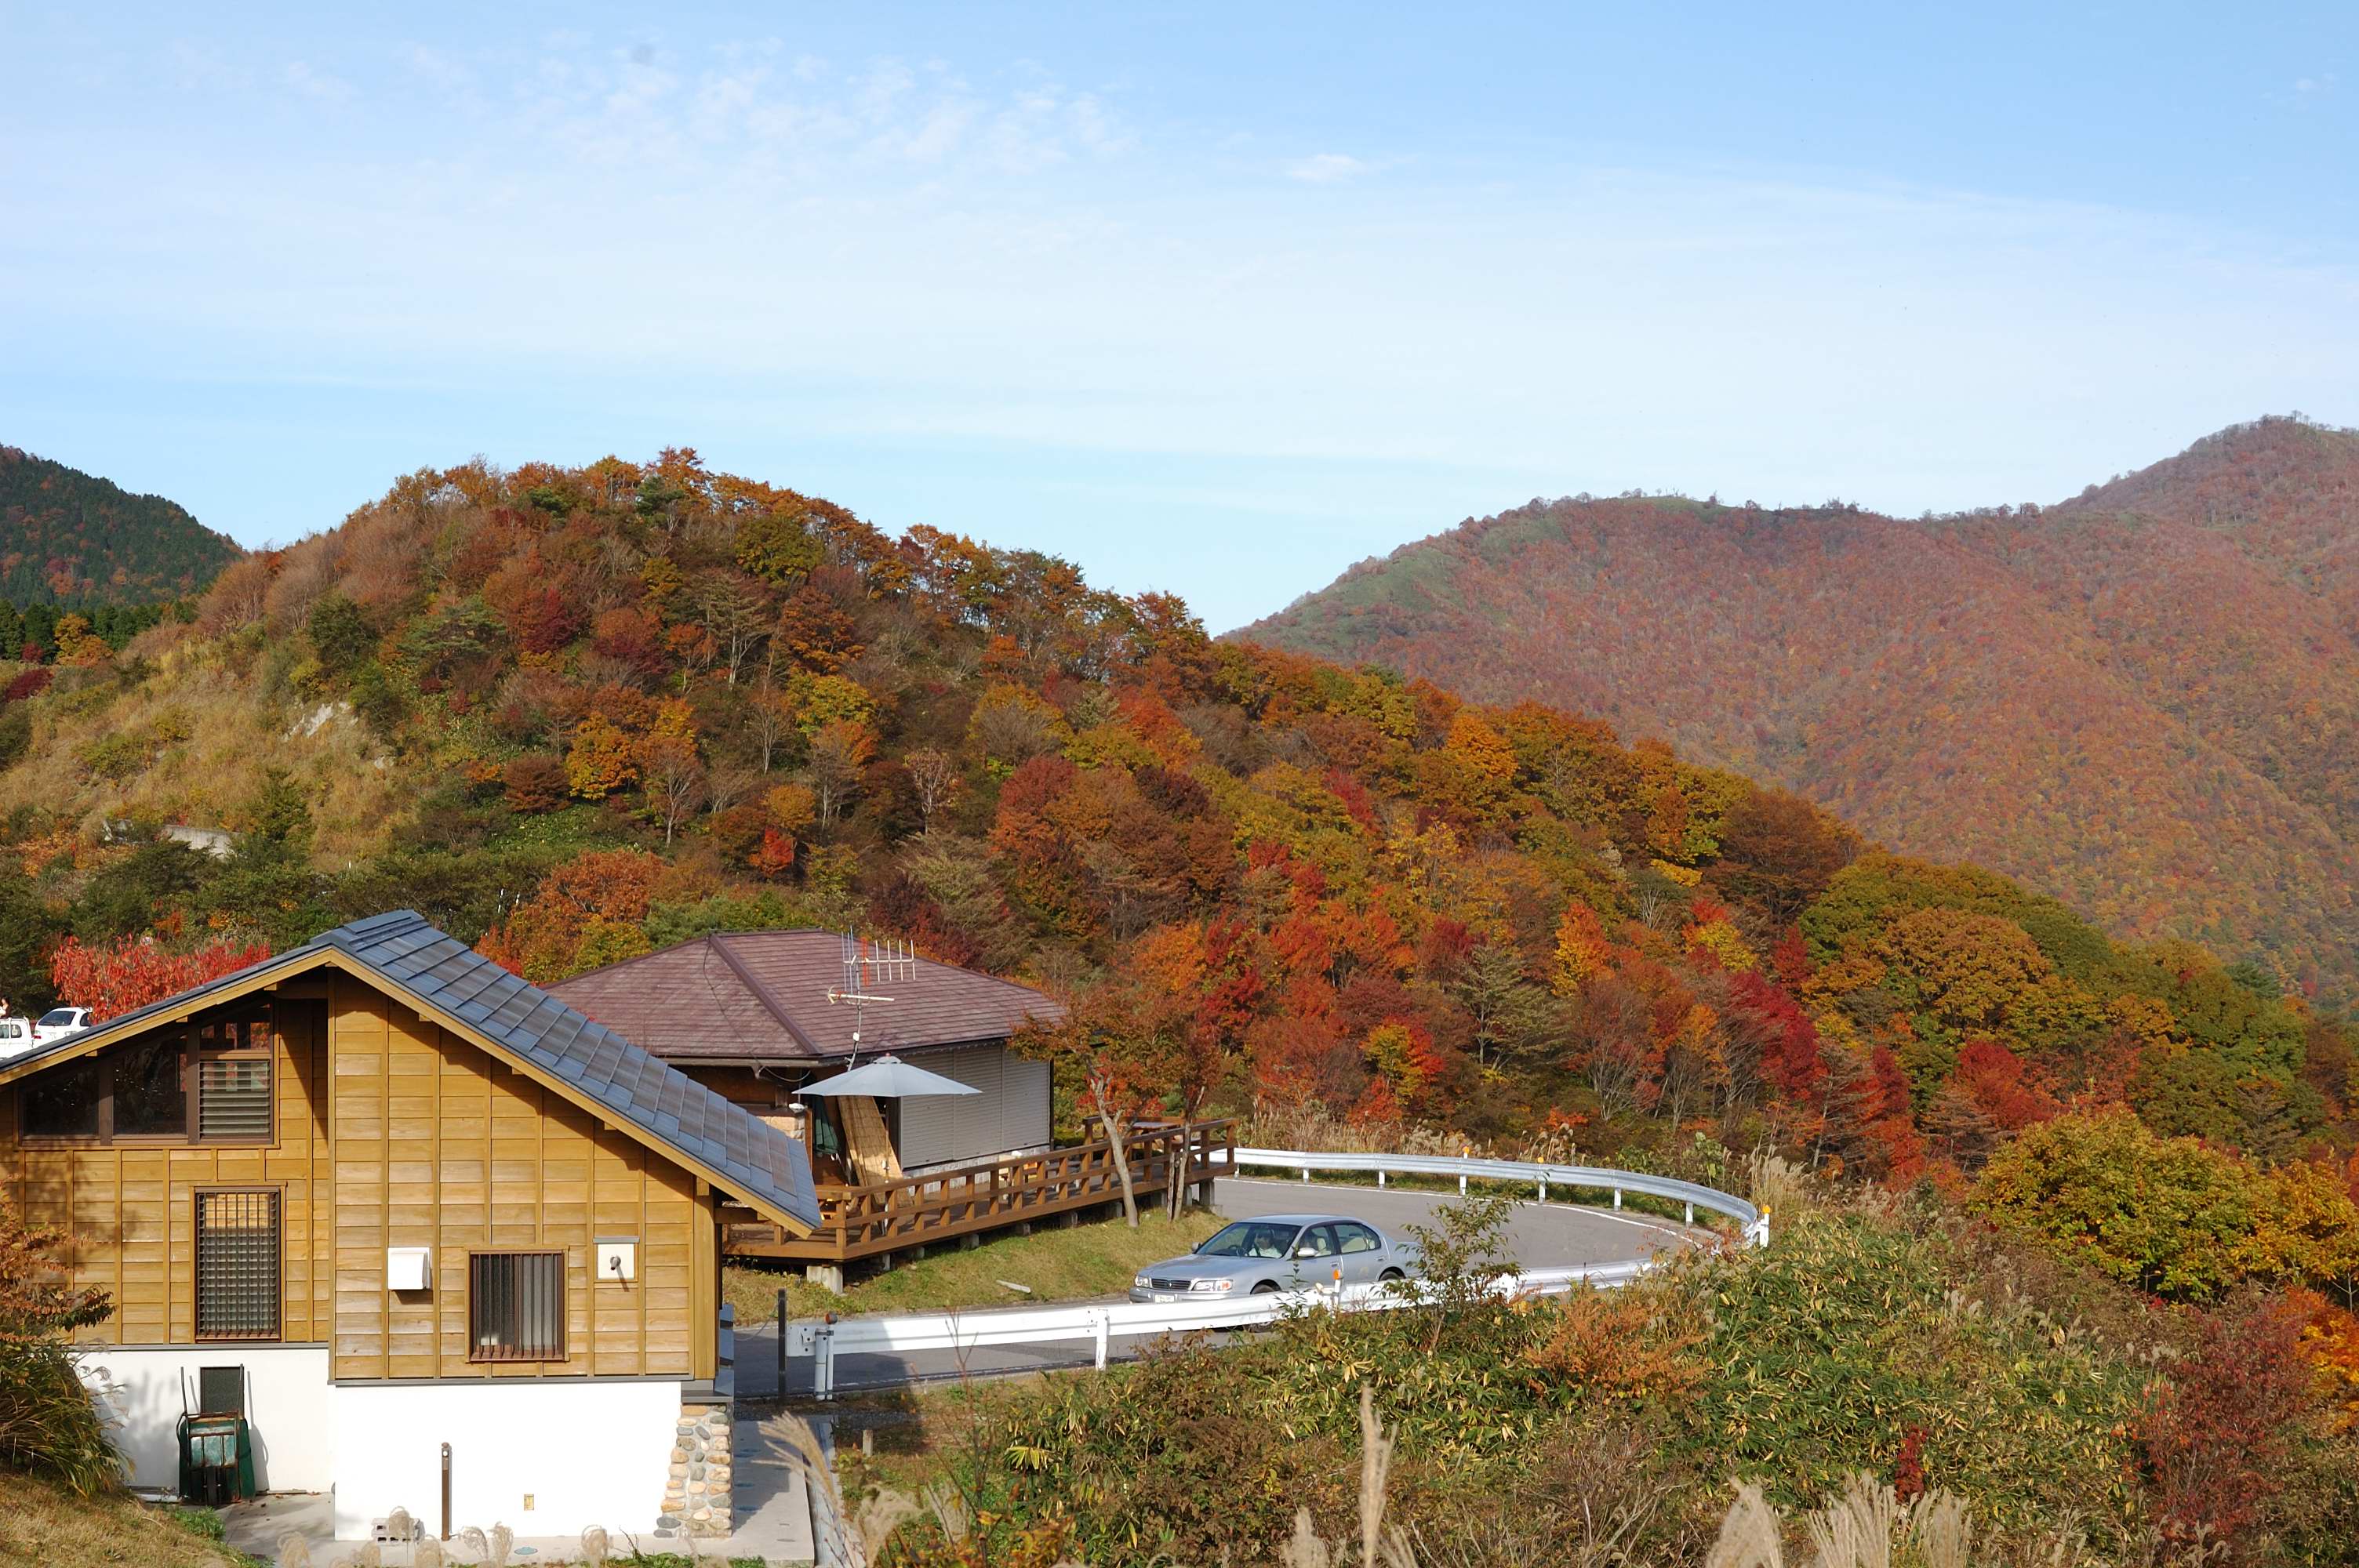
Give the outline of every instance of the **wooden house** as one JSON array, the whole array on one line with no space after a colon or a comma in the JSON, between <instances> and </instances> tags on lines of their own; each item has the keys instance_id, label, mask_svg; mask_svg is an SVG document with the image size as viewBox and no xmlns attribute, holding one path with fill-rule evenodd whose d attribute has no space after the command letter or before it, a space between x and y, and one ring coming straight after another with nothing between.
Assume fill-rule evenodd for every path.
<instances>
[{"instance_id":1,"label":"wooden house","mask_svg":"<svg viewBox=\"0 0 2359 1568\"><path fill-rule=\"evenodd\" d=\"M71 1280L109 1292L116 1311L86 1335L85 1372L110 1408L136 1486L169 1490L177 1484L177 1423L185 1410L233 1406L247 1417L265 1488L333 1491L338 1536L363 1537L397 1504L433 1528L506 1521L521 1535L571 1534L592 1523L639 1536L726 1533L731 1337L722 1322L718 1216L724 1200L800 1236L818 1217L804 1145L406 911L353 923L237 973L0 1064L0 1191L30 1222L68 1230Z\"/></svg>"},{"instance_id":2,"label":"wooden house","mask_svg":"<svg viewBox=\"0 0 2359 1568\"><path fill-rule=\"evenodd\" d=\"M845 938L822 929L789 929L711 935L571 978L549 988L552 994L739 1105L809 1140L821 1181L855 1185L940 1173L1048 1151L1052 1142L1049 1065L1012 1053L1007 1042L1028 1020L1059 1021L1063 1007L1038 990L959 967L919 957L895 960L855 984L845 973ZM853 1097L838 1105L812 1096L800 1116L791 1111L799 1087L886 1053L977 1089L974 1095L881 1100ZM880 1000L857 1003L839 999L864 987Z\"/></svg>"}]
</instances>

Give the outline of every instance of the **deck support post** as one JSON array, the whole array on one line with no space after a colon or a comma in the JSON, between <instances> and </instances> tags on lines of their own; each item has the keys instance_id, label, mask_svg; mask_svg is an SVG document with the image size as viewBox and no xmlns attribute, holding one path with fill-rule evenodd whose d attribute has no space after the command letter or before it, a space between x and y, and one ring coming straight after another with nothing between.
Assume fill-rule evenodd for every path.
<instances>
[{"instance_id":1,"label":"deck support post","mask_svg":"<svg viewBox=\"0 0 2359 1568\"><path fill-rule=\"evenodd\" d=\"M810 1283L840 1296L844 1291L844 1271L842 1264L813 1262L806 1265L806 1278Z\"/></svg>"},{"instance_id":2,"label":"deck support post","mask_svg":"<svg viewBox=\"0 0 2359 1568\"><path fill-rule=\"evenodd\" d=\"M982 1239L980 1234L975 1232L968 1232L960 1238L959 1244L962 1250L971 1250L979 1247Z\"/></svg>"},{"instance_id":3,"label":"deck support post","mask_svg":"<svg viewBox=\"0 0 2359 1568\"><path fill-rule=\"evenodd\" d=\"M1079 1210L1067 1210L1059 1216L1059 1226L1062 1228L1074 1228L1081 1223L1081 1216Z\"/></svg>"}]
</instances>

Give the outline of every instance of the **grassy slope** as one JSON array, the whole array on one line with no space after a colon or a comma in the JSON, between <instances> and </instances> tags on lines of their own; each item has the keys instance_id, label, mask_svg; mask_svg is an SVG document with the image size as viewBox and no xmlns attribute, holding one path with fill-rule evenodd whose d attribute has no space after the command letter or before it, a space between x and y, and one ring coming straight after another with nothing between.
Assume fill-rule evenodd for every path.
<instances>
[{"instance_id":1,"label":"grassy slope","mask_svg":"<svg viewBox=\"0 0 2359 1568\"><path fill-rule=\"evenodd\" d=\"M8 795L70 815L87 840L95 840L106 818L141 816L204 827L237 826L237 814L253 795L265 765L285 766L306 790L317 823L316 846L321 865L340 864L381 848L386 827L416 792L418 773L400 766L377 764L385 752L349 714L331 713L310 735L302 732L316 705L262 697L255 676L219 645L202 644L180 628L159 628L134 646L153 653L145 677L126 685L111 676L63 672L60 687L88 681L86 687L37 704L34 734L26 760L8 773ZM117 781L105 777L86 761L96 742L126 736L145 744L144 765Z\"/></svg>"},{"instance_id":2,"label":"grassy slope","mask_svg":"<svg viewBox=\"0 0 2359 1568\"><path fill-rule=\"evenodd\" d=\"M1027 1237L1006 1234L971 1249L947 1249L851 1285L840 1298L805 1282L799 1275L737 1265L727 1270L726 1292L743 1324L768 1323L776 1316L776 1292L788 1288L790 1316L974 1308L1101 1296L1125 1290L1139 1267L1190 1249L1221 1226L1218 1217L1193 1210L1175 1225L1157 1214L1143 1214L1136 1232L1116 1222L1038 1230ZM1029 1297L1006 1288L1001 1280L1030 1286Z\"/></svg>"},{"instance_id":3,"label":"grassy slope","mask_svg":"<svg viewBox=\"0 0 2359 1568\"><path fill-rule=\"evenodd\" d=\"M138 1568L225 1568L228 1557L174 1521L161 1510L125 1497L79 1499L46 1483L20 1476L0 1473L0 1568L93 1568L102 1564L135 1565Z\"/></svg>"}]
</instances>

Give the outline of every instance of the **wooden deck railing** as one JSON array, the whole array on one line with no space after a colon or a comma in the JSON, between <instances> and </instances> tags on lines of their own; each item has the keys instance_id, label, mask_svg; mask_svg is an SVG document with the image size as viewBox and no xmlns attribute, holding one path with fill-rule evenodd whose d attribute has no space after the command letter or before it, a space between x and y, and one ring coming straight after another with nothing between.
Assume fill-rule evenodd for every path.
<instances>
[{"instance_id":1,"label":"wooden deck railing","mask_svg":"<svg viewBox=\"0 0 2359 1568\"><path fill-rule=\"evenodd\" d=\"M1119 1201L1121 1189L1108 1141L1099 1141L951 1172L923 1174L864 1186L821 1185L817 1190L821 1223L809 1238L794 1238L740 1206L723 1205L722 1218L723 1249L728 1255L840 1263ZM1134 1190L1142 1202L1165 1193L1175 1179L1184 1184L1210 1180L1228 1168L1213 1153L1235 1148L1234 1123L1224 1120L1135 1130L1125 1142Z\"/></svg>"}]
</instances>

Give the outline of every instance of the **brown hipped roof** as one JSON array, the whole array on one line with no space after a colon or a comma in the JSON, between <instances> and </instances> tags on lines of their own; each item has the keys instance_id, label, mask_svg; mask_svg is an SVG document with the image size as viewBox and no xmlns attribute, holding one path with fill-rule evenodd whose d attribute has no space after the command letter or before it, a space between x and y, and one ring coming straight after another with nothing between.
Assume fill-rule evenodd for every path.
<instances>
[{"instance_id":1,"label":"brown hipped roof","mask_svg":"<svg viewBox=\"0 0 2359 1568\"><path fill-rule=\"evenodd\" d=\"M570 1005L665 1061L813 1061L849 1055L853 1050L854 1008L829 1002L828 992L843 987L842 936L832 931L800 929L711 935L583 974L547 988ZM912 978L875 982L867 989L893 999L865 1006L859 1049L864 1054L1004 1039L1031 1018L1051 1022L1063 1018L1063 1007L1038 989L920 957Z\"/></svg>"}]
</instances>

